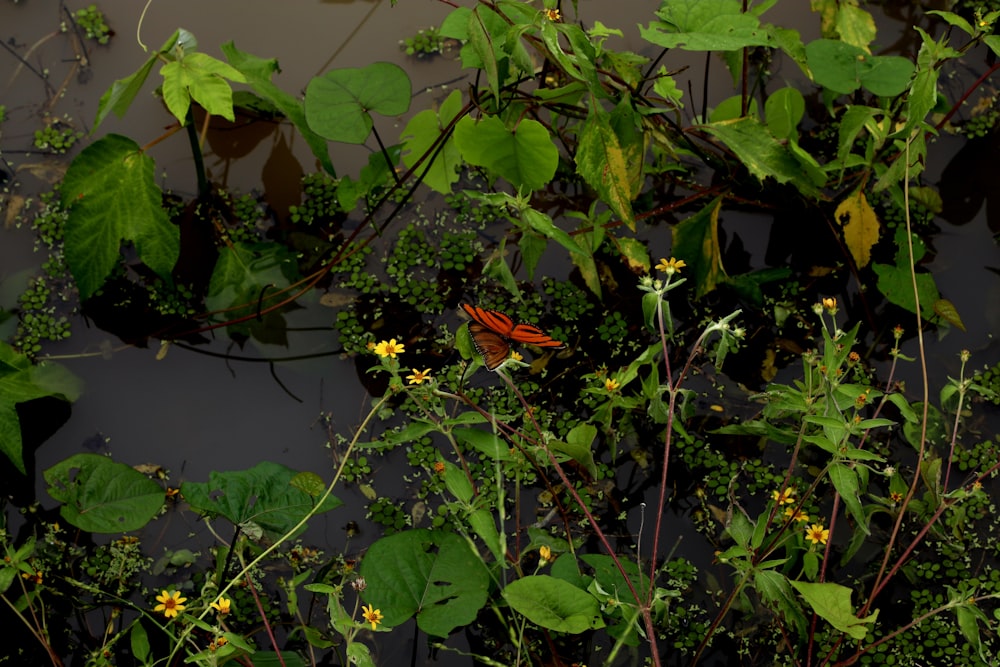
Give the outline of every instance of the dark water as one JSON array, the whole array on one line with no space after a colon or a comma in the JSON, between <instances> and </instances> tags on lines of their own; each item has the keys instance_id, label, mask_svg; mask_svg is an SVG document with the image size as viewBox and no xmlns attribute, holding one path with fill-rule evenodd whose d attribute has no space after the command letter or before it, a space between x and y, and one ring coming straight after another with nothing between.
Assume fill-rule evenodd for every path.
<instances>
[{"instance_id":1,"label":"dark water","mask_svg":"<svg viewBox=\"0 0 1000 667\"><path fill-rule=\"evenodd\" d=\"M355 363L333 354L339 346L331 326L335 312L306 297L302 309L286 315L290 327L304 330L290 335L290 348L250 344L245 351L231 350L224 339L204 347L214 353L273 359L328 352L329 356L300 361L268 363L226 360L175 347L162 362L155 359L155 350L130 347L79 319L68 342L47 345L43 353L58 359L87 383L66 424L36 452L36 475L40 499L50 506L38 471L80 451L106 451L127 464L155 463L170 470L172 486L184 480L204 481L212 470L244 469L266 459L330 477L331 459L321 413L329 414L334 430L347 435L371 403L358 381ZM194 32L203 51L220 58L219 44L232 39L240 49L279 60L283 73L274 80L287 91L302 91L310 78L332 67L362 66L381 59L401 64L413 79L415 96L411 115L469 81L450 57L424 61L405 58L397 43L420 28L439 24L451 8L430 0L403 0L393 9L388 2L321 2L317 0L153 1L142 25L142 41L157 49L178 26ZM1000 263L984 201L960 226L939 219L943 231L934 238L935 260L929 265L943 294L957 306L969 333L953 330L931 346L934 376L957 375L959 349L972 349L974 366L997 363L1000 353L991 333L1000 327L1000 280L994 270ZM90 130L99 97L114 81L134 71L146 56L134 38L143 2L120 0L100 4L116 34L109 48L89 46L88 67L73 71L74 48L62 37L44 42L28 60L33 66L49 68L55 88L67 79L66 93L48 109L57 117L67 113L82 130ZM236 142L230 129L220 134L205 161L214 180L242 192L261 191L273 202L296 203L299 175L316 170L310 153L288 126L244 129ZM49 158L29 154L32 132L41 126L48 96L42 82L28 71L15 72L16 60L0 51L0 84L8 115L0 142L4 158L13 166L36 165ZM310 538L331 553L356 550L379 534L377 528L363 521L365 499L354 485L336 490L347 506L313 521ZM57 28L60 16L57 2L0 3L1 38L32 45ZM925 181L937 185L947 169L950 181L961 183L988 169L993 152L962 157L963 139L944 137L933 144ZM143 144L156 139L171 121L159 102L145 89L124 119L110 116L96 134L122 133ZM0 234L0 297L18 291L16 277L39 264L28 229L5 229ZM185 196L197 190L185 137L179 134L149 151L165 186ZM724 225L762 257L769 221L766 217L726 214ZM818 37L818 22L805 1L783 3L767 16L774 22L801 27L804 39ZM652 19L653 2L616 2L608 24L628 29ZM183 524L176 514L163 535L148 536L150 550L178 544L193 529L192 549L205 540L204 528ZM350 172L367 159L368 149L335 144L331 151L338 169ZM677 53L669 67L690 67L680 78L700 93L704 60ZM379 664L409 664L408 640L379 647ZM728 73L716 62L708 99L713 104L732 94ZM705 563L710 546L692 535L682 551ZM375 119L380 132L394 141L407 119ZM45 182L21 171L19 195L45 190ZM348 546L343 526L351 519L362 524L363 535ZM775 76L801 82L801 74L792 65L778 63ZM580 2L582 16L602 14L611 3ZM919 371L912 365L901 370L915 391ZM395 473L374 478L380 496L397 492L379 485ZM880 42L889 43L905 35L888 28ZM627 48L640 48L632 33L620 43ZM666 254L665 240L658 241L655 254ZM629 526L638 528L638 516L631 516ZM915 356L915 341L904 352ZM71 10L89 3L70 3Z\"/></svg>"}]
</instances>

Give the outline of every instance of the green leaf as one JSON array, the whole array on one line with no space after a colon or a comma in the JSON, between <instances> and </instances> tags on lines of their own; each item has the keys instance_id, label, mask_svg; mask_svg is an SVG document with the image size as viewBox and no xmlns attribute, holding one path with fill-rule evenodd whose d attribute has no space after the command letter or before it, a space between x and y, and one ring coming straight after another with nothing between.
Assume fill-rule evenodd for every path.
<instances>
[{"instance_id":1,"label":"green leaf","mask_svg":"<svg viewBox=\"0 0 1000 667\"><path fill-rule=\"evenodd\" d=\"M467 67L474 66L483 70L494 98L499 98L501 86L499 60L506 56L496 46L504 42L506 32L508 28L506 21L490 8L480 4L467 15L466 33L468 41L468 47L477 57L478 62L466 62L463 56L463 65Z\"/></svg>"},{"instance_id":2,"label":"green leaf","mask_svg":"<svg viewBox=\"0 0 1000 667\"><path fill-rule=\"evenodd\" d=\"M502 592L503 597L513 609L538 626L554 631L572 634L579 634L588 630L602 628L605 624L601 615L600 606L596 598L563 580L546 575L529 575L508 584Z\"/></svg>"},{"instance_id":3,"label":"green leaf","mask_svg":"<svg viewBox=\"0 0 1000 667\"><path fill-rule=\"evenodd\" d=\"M85 531L99 533L121 533L142 528L159 513L165 498L165 491L159 484L125 464L115 462L104 456L86 453L71 456L43 472L49 495L61 503L60 514L68 523Z\"/></svg>"},{"instance_id":4,"label":"green leaf","mask_svg":"<svg viewBox=\"0 0 1000 667\"><path fill-rule=\"evenodd\" d=\"M272 75L280 70L276 59L264 59L239 50L232 40L221 45L221 49L231 65L242 73L255 92L272 104L291 121L306 141L315 157L319 160L325 170L332 175L336 173L330 158L326 141L310 128L307 121L303 102L280 88L271 82Z\"/></svg>"},{"instance_id":5,"label":"green leaf","mask_svg":"<svg viewBox=\"0 0 1000 667\"><path fill-rule=\"evenodd\" d=\"M829 471L831 481L845 503L849 513L854 519L858 527L866 534L870 533L865 513L861 503L861 491L858 476L854 469L841 463L833 463Z\"/></svg>"},{"instance_id":6,"label":"green leaf","mask_svg":"<svg viewBox=\"0 0 1000 667\"><path fill-rule=\"evenodd\" d=\"M851 589L834 583L818 583L791 581L791 585L800 593L816 614L828 622L837 629L845 633L855 640L863 640L868 632L868 626L873 626L878 616L878 610L866 617L860 619L854 614L851 604Z\"/></svg>"},{"instance_id":7,"label":"green leaf","mask_svg":"<svg viewBox=\"0 0 1000 667\"><path fill-rule=\"evenodd\" d=\"M696 284L696 296L699 297L713 290L727 278L721 259L721 249L718 236L718 214L721 207L721 198L717 198L695 214L674 226L672 232L673 240L672 251L675 257L684 261L688 265L683 271L690 272Z\"/></svg>"},{"instance_id":8,"label":"green leaf","mask_svg":"<svg viewBox=\"0 0 1000 667\"><path fill-rule=\"evenodd\" d=\"M594 102L580 132L579 143L575 158L576 170L592 188L596 190L599 196L631 230L635 231L635 219L631 204L634 193L632 189L633 183L626 155L611 125L610 115Z\"/></svg>"},{"instance_id":9,"label":"green leaf","mask_svg":"<svg viewBox=\"0 0 1000 667\"><path fill-rule=\"evenodd\" d=\"M493 460L510 461L514 459L504 441L491 431L468 428L457 428L453 430L453 435L459 443L473 448Z\"/></svg>"},{"instance_id":10,"label":"green leaf","mask_svg":"<svg viewBox=\"0 0 1000 667\"><path fill-rule=\"evenodd\" d=\"M772 43L768 32L761 27L757 16L742 13L740 0L665 0L656 14L661 20L650 24L647 28L639 27L642 38L656 45L667 48L678 48L694 51L732 51L750 46L767 46Z\"/></svg>"},{"instance_id":11,"label":"green leaf","mask_svg":"<svg viewBox=\"0 0 1000 667\"><path fill-rule=\"evenodd\" d=\"M440 462L444 465L444 476L445 486L454 497L462 503L467 504L471 502L474 494L473 486L466 473L460 468L451 462L445 461Z\"/></svg>"},{"instance_id":12,"label":"green leaf","mask_svg":"<svg viewBox=\"0 0 1000 667\"><path fill-rule=\"evenodd\" d=\"M65 246L66 258L83 300L92 296L112 272L120 260L120 247L123 240L133 242L143 263L167 281L179 254L179 231L170 221L162 206L162 194L154 179L154 163L133 140L112 133L85 148L73 161L66 173L62 187L62 204L70 211L65 227Z\"/></svg>"},{"instance_id":13,"label":"green leaf","mask_svg":"<svg viewBox=\"0 0 1000 667\"><path fill-rule=\"evenodd\" d=\"M487 509L477 509L469 514L468 518L468 522L474 533L481 538L497 562L504 562L505 548L503 543L503 539L497 529L495 521L492 514Z\"/></svg>"},{"instance_id":14,"label":"green leaf","mask_svg":"<svg viewBox=\"0 0 1000 667\"><path fill-rule=\"evenodd\" d=\"M462 164L461 155L453 136L448 136L436 156L427 154L462 110L462 93L456 89L445 100L438 111L428 109L420 112L413 117L402 132L403 148L402 161L410 169L414 168L419 160L427 155L417 172L423 175L423 182L434 190L443 194L450 194L452 184L459 179L458 169Z\"/></svg>"},{"instance_id":15,"label":"green leaf","mask_svg":"<svg viewBox=\"0 0 1000 667\"><path fill-rule=\"evenodd\" d=\"M360 570L367 583L364 599L383 612L385 625L391 627L397 626L415 615L418 627L428 634L437 637L446 637L457 627L471 623L487 601L490 578L485 565L466 540L457 534L418 529L398 533L379 539L367 551Z\"/></svg>"},{"instance_id":16,"label":"green leaf","mask_svg":"<svg viewBox=\"0 0 1000 667\"><path fill-rule=\"evenodd\" d=\"M0 449L22 474L26 473L23 458L21 431L16 405L39 398L50 396L71 402L78 398L82 389L82 382L64 367L50 361L35 365L24 355L17 351L4 341L0 340Z\"/></svg>"},{"instance_id":17,"label":"green leaf","mask_svg":"<svg viewBox=\"0 0 1000 667\"><path fill-rule=\"evenodd\" d=\"M950 300L942 299L935 300L932 307L935 313L940 317L952 325L964 332L966 328L954 304Z\"/></svg>"},{"instance_id":18,"label":"green leaf","mask_svg":"<svg viewBox=\"0 0 1000 667\"><path fill-rule=\"evenodd\" d=\"M198 52L187 52L180 58L166 64L161 68L160 73L163 78L162 91L165 104L182 126L186 123L188 111L192 100L200 104L209 114L222 116L233 123L235 119L232 101L232 88L226 80L245 83L246 79L238 70L224 62L206 54Z\"/></svg>"},{"instance_id":19,"label":"green leaf","mask_svg":"<svg viewBox=\"0 0 1000 667\"><path fill-rule=\"evenodd\" d=\"M455 132L455 139L464 159L472 165L482 166L494 175L504 178L517 188L531 191L539 189L548 184L554 176L558 162L558 151L545 127L539 122L529 119L522 119L514 131L508 130L500 119L494 116L485 116L478 122L467 116L458 123Z\"/></svg>"},{"instance_id":20,"label":"green leaf","mask_svg":"<svg viewBox=\"0 0 1000 667\"><path fill-rule=\"evenodd\" d=\"M127 77L115 81L113 85L102 95L94 123L93 133L106 117L109 112L113 111L119 118L124 115L142 88L158 59L158 55L169 52L178 41L181 33L178 29L167 41L156 54L151 55L140 68Z\"/></svg>"},{"instance_id":21,"label":"green leaf","mask_svg":"<svg viewBox=\"0 0 1000 667\"><path fill-rule=\"evenodd\" d=\"M776 139L760 121L750 116L737 119L703 125L702 129L715 136L734 152L739 159L756 178L762 181L768 177L773 177L778 183L791 183L804 195L812 197L818 196L818 190L804 174L797 160L791 155L786 147Z\"/></svg>"},{"instance_id":22,"label":"green leaf","mask_svg":"<svg viewBox=\"0 0 1000 667\"><path fill-rule=\"evenodd\" d=\"M902 93L907 87L914 70L913 62L899 56L873 56L861 48L838 40L820 39L805 45L808 65L816 83L840 94L849 94L862 87L879 96L893 97Z\"/></svg>"},{"instance_id":23,"label":"green leaf","mask_svg":"<svg viewBox=\"0 0 1000 667\"><path fill-rule=\"evenodd\" d=\"M275 538L284 535L316 506L316 498L293 485L298 472L278 463L262 462L253 468L241 471L211 472L207 483L184 482L180 491L193 510L206 515L218 515L245 529L250 529L254 523ZM334 509L343 503L330 494L319 508L317 514Z\"/></svg>"},{"instance_id":24,"label":"green leaf","mask_svg":"<svg viewBox=\"0 0 1000 667\"><path fill-rule=\"evenodd\" d=\"M773 136L780 139L796 139L798 135L797 127L804 115L805 109L805 99L797 89L790 87L784 87L769 95L765 103L765 116L768 129Z\"/></svg>"},{"instance_id":25,"label":"green leaf","mask_svg":"<svg viewBox=\"0 0 1000 667\"><path fill-rule=\"evenodd\" d=\"M599 477L593 455L592 446L597 434L597 427L591 424L578 424L567 433L565 442L552 441L548 444L552 450L566 455L584 467L595 479Z\"/></svg>"},{"instance_id":26,"label":"green leaf","mask_svg":"<svg viewBox=\"0 0 1000 667\"><path fill-rule=\"evenodd\" d=\"M306 118L310 129L330 140L354 144L364 143L373 129L373 121L369 112L373 111L386 116L395 116L405 113L409 108L411 97L411 82L403 69L393 63L377 62L363 68L346 68L333 70L311 80L307 87L305 99Z\"/></svg>"}]
</instances>

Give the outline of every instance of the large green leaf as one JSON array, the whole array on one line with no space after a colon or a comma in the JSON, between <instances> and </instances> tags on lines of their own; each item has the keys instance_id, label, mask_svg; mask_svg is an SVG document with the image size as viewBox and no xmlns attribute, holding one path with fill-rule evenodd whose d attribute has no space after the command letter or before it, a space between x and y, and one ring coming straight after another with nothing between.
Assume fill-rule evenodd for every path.
<instances>
[{"instance_id":1,"label":"large green leaf","mask_svg":"<svg viewBox=\"0 0 1000 667\"><path fill-rule=\"evenodd\" d=\"M722 265L721 252L718 235L718 215L721 205L721 199L717 198L698 212L673 227L672 233L673 239L672 254L686 263L685 273L690 272L696 284L696 296L700 297L716 288L718 284L726 279L726 274Z\"/></svg>"},{"instance_id":2,"label":"large green leaf","mask_svg":"<svg viewBox=\"0 0 1000 667\"><path fill-rule=\"evenodd\" d=\"M906 89L914 70L913 62L899 56L873 56L861 48L838 40L820 39L811 42L805 46L808 65L816 83L838 93L849 94L862 87L879 96L893 97L900 94Z\"/></svg>"},{"instance_id":3,"label":"large green leaf","mask_svg":"<svg viewBox=\"0 0 1000 667\"><path fill-rule=\"evenodd\" d=\"M472 550L468 542L458 534L419 529L398 533L378 540L368 550L362 563L361 574L367 583L364 599L383 612L385 624L390 627L397 626L415 615L418 627L429 635L445 638L454 628L471 623L486 603L489 586L489 574L479 555Z\"/></svg>"},{"instance_id":4,"label":"large green leaf","mask_svg":"<svg viewBox=\"0 0 1000 667\"><path fill-rule=\"evenodd\" d=\"M165 491L158 483L128 466L97 454L84 453L75 455L56 464L43 473L50 496L62 503L59 514L69 523L84 531L100 533L120 533L140 529L159 513L165 498Z\"/></svg>"},{"instance_id":5,"label":"large green leaf","mask_svg":"<svg viewBox=\"0 0 1000 667\"><path fill-rule=\"evenodd\" d=\"M507 585L503 591L503 596L513 609L538 626L554 631L578 634L589 630L605 627L598 600L591 595L564 580L546 575L533 575L521 578Z\"/></svg>"},{"instance_id":6,"label":"large green leaf","mask_svg":"<svg viewBox=\"0 0 1000 667\"><path fill-rule=\"evenodd\" d=\"M346 68L329 71L322 76L314 78L307 86L305 101L306 118L311 129L320 135L330 140L360 145L367 139L373 127L372 111L389 116L405 113L409 108L411 97L411 83L405 71L394 63L378 62L363 68Z\"/></svg>"},{"instance_id":7,"label":"large green leaf","mask_svg":"<svg viewBox=\"0 0 1000 667\"><path fill-rule=\"evenodd\" d=\"M15 405L43 397L51 396L72 402L78 398L82 385L81 381L63 366L49 362L35 365L24 355L18 352L5 342L0 339L0 450L22 473L26 473L23 458L21 429Z\"/></svg>"},{"instance_id":8,"label":"large green leaf","mask_svg":"<svg viewBox=\"0 0 1000 667\"><path fill-rule=\"evenodd\" d=\"M306 141L314 155L331 175L335 175L335 169L330 159L326 141L310 128L307 121L303 102L275 85L271 81L272 74L279 71L277 60L260 58L251 54L241 51L230 41L222 45L221 49L231 65L242 73L253 90L280 110L293 124Z\"/></svg>"},{"instance_id":9,"label":"large green leaf","mask_svg":"<svg viewBox=\"0 0 1000 667\"><path fill-rule=\"evenodd\" d=\"M716 122L701 126L703 130L713 135L728 147L756 178L762 181L770 176L780 183L791 183L806 196L817 197L819 192L809 179L796 159L782 143L778 141L758 119L750 117L737 118L739 119Z\"/></svg>"},{"instance_id":10,"label":"large green leaf","mask_svg":"<svg viewBox=\"0 0 1000 667\"><path fill-rule=\"evenodd\" d=\"M445 100L438 111L428 109L420 112L413 117L402 132L403 146L402 161L411 170L439 139L462 109L462 96L460 91L454 90ZM461 155L452 136L448 136L436 155L428 155L417 172L423 174L423 182L435 191L445 194L451 193L451 185L459 179L458 168L461 164Z\"/></svg>"},{"instance_id":11,"label":"large green leaf","mask_svg":"<svg viewBox=\"0 0 1000 667\"><path fill-rule=\"evenodd\" d=\"M83 299L87 299L101 286L118 264L122 240L133 242L140 259L160 276L167 280L179 254L179 231L170 221L162 205L162 193L154 180L154 163L135 142L124 136L111 134L90 145L75 158L66 173L62 187L62 204L70 211L65 228L65 250L67 262Z\"/></svg>"},{"instance_id":12,"label":"large green leaf","mask_svg":"<svg viewBox=\"0 0 1000 667\"><path fill-rule=\"evenodd\" d=\"M281 464L265 461L250 469L242 471L212 472L207 483L184 482L181 487L181 493L192 509L203 514L220 516L249 532L253 533L253 526L258 526L274 538L286 533L317 505L318 497L303 490L304 485L299 473ZM327 512L343 504L334 496L330 494L319 508L318 512Z\"/></svg>"},{"instance_id":13,"label":"large green leaf","mask_svg":"<svg viewBox=\"0 0 1000 667\"><path fill-rule=\"evenodd\" d=\"M163 78L162 91L165 104L182 125L186 123L189 109L192 100L200 104L209 114L221 116L232 122L235 118L232 100L232 89L227 80L243 83L247 80L238 70L226 63L206 54L198 52L187 52L177 59L164 65L159 72Z\"/></svg>"},{"instance_id":14,"label":"large green leaf","mask_svg":"<svg viewBox=\"0 0 1000 667\"><path fill-rule=\"evenodd\" d=\"M756 16L742 13L740 0L664 0L656 14L661 20L650 24L647 28L639 27L642 38L658 46L696 51L732 51L750 46L766 46L772 43L766 30L761 27Z\"/></svg>"},{"instance_id":15,"label":"large green leaf","mask_svg":"<svg viewBox=\"0 0 1000 667\"><path fill-rule=\"evenodd\" d=\"M559 158L558 151L545 127L539 122L528 119L522 120L514 131L508 130L500 119L494 116L486 116L477 122L467 115L456 125L455 139L464 159L471 164L483 167L496 176L504 178L516 187L533 191L542 188L554 177Z\"/></svg>"}]
</instances>

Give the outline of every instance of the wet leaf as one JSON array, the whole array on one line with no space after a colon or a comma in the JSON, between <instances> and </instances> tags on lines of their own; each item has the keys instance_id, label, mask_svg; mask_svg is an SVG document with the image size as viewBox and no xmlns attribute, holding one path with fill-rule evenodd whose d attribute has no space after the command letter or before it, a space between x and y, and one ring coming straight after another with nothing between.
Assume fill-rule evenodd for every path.
<instances>
[{"instance_id":1,"label":"wet leaf","mask_svg":"<svg viewBox=\"0 0 1000 667\"><path fill-rule=\"evenodd\" d=\"M26 471L23 460L21 429L16 405L42 397L51 396L72 402L78 398L82 389L82 382L64 367L52 362L35 365L24 355L18 352L5 342L0 339L0 449L23 475Z\"/></svg>"},{"instance_id":2,"label":"wet leaf","mask_svg":"<svg viewBox=\"0 0 1000 667\"><path fill-rule=\"evenodd\" d=\"M97 454L84 453L71 456L43 472L50 497L62 503L60 510L61 517L73 526L89 532L114 534L140 529L156 516L162 507L165 497L164 489L154 481L128 466Z\"/></svg>"},{"instance_id":3,"label":"wet leaf","mask_svg":"<svg viewBox=\"0 0 1000 667\"><path fill-rule=\"evenodd\" d=\"M154 163L131 138L111 134L86 147L73 161L66 174L62 188L62 204L70 211L65 228L65 249L67 262L84 300L92 296L116 267L120 258L120 247L123 240L133 242L143 263L169 282L171 271L179 255L179 231L170 221L162 205L162 193L154 180Z\"/></svg>"},{"instance_id":4,"label":"wet leaf","mask_svg":"<svg viewBox=\"0 0 1000 667\"><path fill-rule=\"evenodd\" d=\"M600 610L600 606L596 598L566 581L546 575L529 575L508 584L501 594L513 609L537 625L550 630L572 634L579 634L591 629L601 628L605 626Z\"/></svg>"},{"instance_id":5,"label":"wet leaf","mask_svg":"<svg viewBox=\"0 0 1000 667\"><path fill-rule=\"evenodd\" d=\"M559 157L558 152L547 129L539 122L529 119L522 120L513 131L507 129L502 121L494 116L487 116L477 121L467 116L458 123L455 132L455 139L464 159L472 165L482 166L494 175L504 178L517 188L532 191L542 188L554 177Z\"/></svg>"},{"instance_id":6,"label":"wet leaf","mask_svg":"<svg viewBox=\"0 0 1000 667\"><path fill-rule=\"evenodd\" d=\"M278 463L262 462L253 468L241 471L211 472L207 483L184 482L180 491L193 510L203 514L220 516L241 527L255 524L274 537L284 535L316 505L316 498L296 487L293 482L299 473ZM329 511L341 505L341 501L330 494L325 500L317 513Z\"/></svg>"},{"instance_id":7,"label":"wet leaf","mask_svg":"<svg viewBox=\"0 0 1000 667\"><path fill-rule=\"evenodd\" d=\"M306 118L310 129L330 140L353 144L365 143L373 127L373 121L369 112L373 111L388 116L395 116L406 112L409 108L411 96L411 83L405 71L394 63L378 62L363 68L346 68L329 71L322 76L312 79L306 90L305 103Z\"/></svg>"},{"instance_id":8,"label":"wet leaf","mask_svg":"<svg viewBox=\"0 0 1000 667\"><path fill-rule=\"evenodd\" d=\"M881 224L875 212L868 203L863 191L859 188L845 199L837 208L835 214L836 220L844 227L844 240L856 263L859 268L867 266L871 258L871 250L880 237L881 229Z\"/></svg>"},{"instance_id":9,"label":"wet leaf","mask_svg":"<svg viewBox=\"0 0 1000 667\"><path fill-rule=\"evenodd\" d=\"M458 534L416 528L379 539L367 551L360 570L367 583L364 599L368 603L381 610L387 627L396 627L415 615L419 629L434 637L446 637L457 627L471 623L486 602L490 581L489 574L479 555L473 551L466 540Z\"/></svg>"}]
</instances>

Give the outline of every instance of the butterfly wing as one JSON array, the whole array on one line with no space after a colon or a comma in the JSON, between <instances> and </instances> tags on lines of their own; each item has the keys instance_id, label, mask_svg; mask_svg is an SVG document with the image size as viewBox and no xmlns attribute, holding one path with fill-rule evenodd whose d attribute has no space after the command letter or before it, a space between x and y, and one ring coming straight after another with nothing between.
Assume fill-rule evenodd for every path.
<instances>
[{"instance_id":1,"label":"butterfly wing","mask_svg":"<svg viewBox=\"0 0 1000 667\"><path fill-rule=\"evenodd\" d=\"M511 332L515 329L515 324L511 318L500 311L482 308L463 303L461 305L463 309L474 321L500 335L504 337L509 337Z\"/></svg>"},{"instance_id":2,"label":"butterfly wing","mask_svg":"<svg viewBox=\"0 0 1000 667\"><path fill-rule=\"evenodd\" d=\"M469 325L469 331L476 349L482 357L487 370L493 371L501 365L510 355L510 345L507 339L496 332L474 320Z\"/></svg>"},{"instance_id":3,"label":"butterfly wing","mask_svg":"<svg viewBox=\"0 0 1000 667\"><path fill-rule=\"evenodd\" d=\"M515 326L507 337L513 341L545 348L564 348L565 344L560 341L554 339L536 326L531 324L522 323Z\"/></svg>"}]
</instances>

